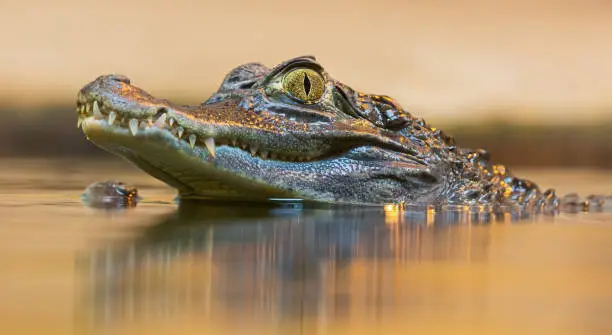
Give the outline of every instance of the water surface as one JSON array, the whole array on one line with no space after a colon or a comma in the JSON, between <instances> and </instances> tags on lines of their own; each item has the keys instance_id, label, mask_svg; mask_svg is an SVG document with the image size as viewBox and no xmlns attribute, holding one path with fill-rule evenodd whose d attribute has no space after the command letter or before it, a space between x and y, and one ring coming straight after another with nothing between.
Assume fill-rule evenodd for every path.
<instances>
[{"instance_id":1,"label":"water surface","mask_svg":"<svg viewBox=\"0 0 612 335\"><path fill-rule=\"evenodd\" d=\"M559 334L610 333L612 329L612 215L608 213L570 214L531 217L518 221L511 215L494 219L480 215L403 211L394 208L302 209L290 206L279 208L199 204L176 207L173 190L124 163L27 160L3 160L0 164L0 334L76 334L93 333L116 334L346 334L387 333L508 333ZM137 186L146 201L132 209L121 211L95 210L82 205L78 196L89 183L115 177ZM545 187L556 186L560 192L603 193L612 191L612 174L604 171L520 171Z\"/></svg>"}]
</instances>

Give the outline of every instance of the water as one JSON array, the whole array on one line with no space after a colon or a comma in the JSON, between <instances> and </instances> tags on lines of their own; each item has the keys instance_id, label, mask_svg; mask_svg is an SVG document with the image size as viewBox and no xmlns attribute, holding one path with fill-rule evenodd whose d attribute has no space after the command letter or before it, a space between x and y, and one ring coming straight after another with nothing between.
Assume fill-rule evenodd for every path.
<instances>
[{"instance_id":1,"label":"water","mask_svg":"<svg viewBox=\"0 0 612 335\"><path fill-rule=\"evenodd\" d=\"M117 161L99 162L2 160L0 167L0 334L287 334L446 333L491 333L576 334L612 332L612 290L612 213L544 215L515 222L509 215L492 224L483 224L483 217L425 212L405 213L394 208L337 210L210 205L187 206L177 212L173 190L126 164ZM93 210L82 205L79 196L85 186L104 179L119 179L137 186L146 202L126 211ZM520 171L545 187L557 186L560 193L575 191L582 193L611 193L612 174L607 171Z\"/></svg>"}]
</instances>

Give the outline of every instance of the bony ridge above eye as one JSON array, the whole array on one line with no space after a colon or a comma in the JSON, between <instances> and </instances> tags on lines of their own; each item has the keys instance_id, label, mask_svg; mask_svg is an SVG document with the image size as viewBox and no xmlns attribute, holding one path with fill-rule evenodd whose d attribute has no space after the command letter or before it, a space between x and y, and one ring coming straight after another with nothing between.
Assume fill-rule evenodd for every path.
<instances>
[{"instance_id":1,"label":"bony ridge above eye","mask_svg":"<svg viewBox=\"0 0 612 335\"><path fill-rule=\"evenodd\" d=\"M307 68L299 68L290 71L284 75L282 82L283 90L294 98L306 103L313 103L318 101L323 96L325 88L325 82L323 77L317 71Z\"/></svg>"}]
</instances>

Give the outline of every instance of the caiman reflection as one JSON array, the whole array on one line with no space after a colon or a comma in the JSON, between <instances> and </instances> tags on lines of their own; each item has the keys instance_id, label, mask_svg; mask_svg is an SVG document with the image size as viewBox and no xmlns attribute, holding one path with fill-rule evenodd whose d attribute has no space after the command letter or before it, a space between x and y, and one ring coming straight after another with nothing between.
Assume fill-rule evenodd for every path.
<instances>
[{"instance_id":1,"label":"caiman reflection","mask_svg":"<svg viewBox=\"0 0 612 335\"><path fill-rule=\"evenodd\" d=\"M402 264L417 261L434 260L485 261L489 235L486 224L479 230L477 224L520 219L503 214L495 215L487 212L451 211L436 213L422 209L380 208L302 209L298 206L268 207L246 206L239 208L227 205L183 202L178 210L144 231L134 240L119 244L114 244L85 257L81 270L87 274L88 281L86 297L95 322L121 322L128 318L145 318L151 315L180 313L184 310L198 310L203 318L221 317L226 313L248 317L312 317L321 312L321 304L334 303L336 313L343 314L352 302L343 299L351 269L367 263L368 270L364 280L374 286L375 276L384 275L384 264ZM365 290L359 295L367 295L369 291Z\"/></svg>"}]
</instances>

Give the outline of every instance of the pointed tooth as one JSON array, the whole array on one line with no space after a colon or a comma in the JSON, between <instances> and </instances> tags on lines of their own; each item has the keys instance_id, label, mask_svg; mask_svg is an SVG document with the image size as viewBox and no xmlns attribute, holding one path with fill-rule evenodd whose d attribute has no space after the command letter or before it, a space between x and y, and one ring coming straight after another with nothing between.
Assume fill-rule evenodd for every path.
<instances>
[{"instance_id":1,"label":"pointed tooth","mask_svg":"<svg viewBox=\"0 0 612 335\"><path fill-rule=\"evenodd\" d=\"M211 137L206 139L205 140L204 142L210 154L214 159L215 155L215 142L214 138Z\"/></svg>"},{"instance_id":2,"label":"pointed tooth","mask_svg":"<svg viewBox=\"0 0 612 335\"><path fill-rule=\"evenodd\" d=\"M240 143L240 147L244 150L248 149L246 148L248 147L246 143L242 143L241 145Z\"/></svg>"},{"instance_id":3,"label":"pointed tooth","mask_svg":"<svg viewBox=\"0 0 612 335\"><path fill-rule=\"evenodd\" d=\"M270 154L266 151L261 151L259 154L261 158L266 159L268 158L268 154Z\"/></svg>"},{"instance_id":4,"label":"pointed tooth","mask_svg":"<svg viewBox=\"0 0 612 335\"><path fill-rule=\"evenodd\" d=\"M173 118L169 118L168 120L168 124L172 127L174 125L175 121Z\"/></svg>"},{"instance_id":5,"label":"pointed tooth","mask_svg":"<svg viewBox=\"0 0 612 335\"><path fill-rule=\"evenodd\" d=\"M189 143L190 145L192 150L194 149L196 142L197 136L195 134L191 134L189 137Z\"/></svg>"},{"instance_id":6,"label":"pointed tooth","mask_svg":"<svg viewBox=\"0 0 612 335\"><path fill-rule=\"evenodd\" d=\"M255 156L257 153L257 148L255 147L251 147L250 150L251 155Z\"/></svg>"},{"instance_id":7,"label":"pointed tooth","mask_svg":"<svg viewBox=\"0 0 612 335\"><path fill-rule=\"evenodd\" d=\"M152 126L153 124L153 118L154 117L150 116L147 118L147 122L149 126Z\"/></svg>"},{"instance_id":8,"label":"pointed tooth","mask_svg":"<svg viewBox=\"0 0 612 335\"><path fill-rule=\"evenodd\" d=\"M140 122L140 127L143 128L147 128L149 125L148 121L144 120Z\"/></svg>"},{"instance_id":9,"label":"pointed tooth","mask_svg":"<svg viewBox=\"0 0 612 335\"><path fill-rule=\"evenodd\" d=\"M165 128L166 118L167 120L167 115L166 113L162 113L158 119L157 119L155 123L156 125L157 126L161 128Z\"/></svg>"},{"instance_id":10,"label":"pointed tooth","mask_svg":"<svg viewBox=\"0 0 612 335\"><path fill-rule=\"evenodd\" d=\"M138 120L136 119L133 119L129 120L129 127L132 134L133 135L135 136L137 134L138 130Z\"/></svg>"},{"instance_id":11,"label":"pointed tooth","mask_svg":"<svg viewBox=\"0 0 612 335\"><path fill-rule=\"evenodd\" d=\"M103 118L103 116L101 112L100 111L99 107L98 102L94 100L93 105L93 113L94 117L99 118Z\"/></svg>"},{"instance_id":12,"label":"pointed tooth","mask_svg":"<svg viewBox=\"0 0 612 335\"><path fill-rule=\"evenodd\" d=\"M112 111L109 113L108 120L109 125L112 125L114 122L117 116L117 113L113 111Z\"/></svg>"},{"instance_id":13,"label":"pointed tooth","mask_svg":"<svg viewBox=\"0 0 612 335\"><path fill-rule=\"evenodd\" d=\"M236 147L237 145L237 140L235 139L231 139L230 142L233 147Z\"/></svg>"},{"instance_id":14,"label":"pointed tooth","mask_svg":"<svg viewBox=\"0 0 612 335\"><path fill-rule=\"evenodd\" d=\"M77 123L77 128L80 128L83 122L83 118L79 117Z\"/></svg>"},{"instance_id":15,"label":"pointed tooth","mask_svg":"<svg viewBox=\"0 0 612 335\"><path fill-rule=\"evenodd\" d=\"M178 138L181 138L184 132L184 129L183 128L179 126L177 129L177 134Z\"/></svg>"},{"instance_id":16,"label":"pointed tooth","mask_svg":"<svg viewBox=\"0 0 612 335\"><path fill-rule=\"evenodd\" d=\"M91 110L91 106L89 104L85 104L84 111L87 115L89 114Z\"/></svg>"}]
</instances>

